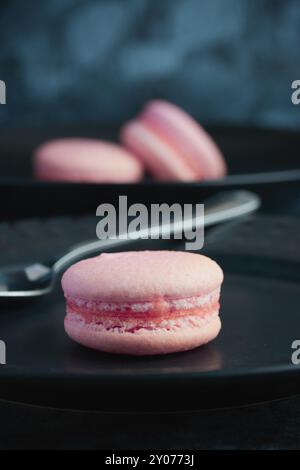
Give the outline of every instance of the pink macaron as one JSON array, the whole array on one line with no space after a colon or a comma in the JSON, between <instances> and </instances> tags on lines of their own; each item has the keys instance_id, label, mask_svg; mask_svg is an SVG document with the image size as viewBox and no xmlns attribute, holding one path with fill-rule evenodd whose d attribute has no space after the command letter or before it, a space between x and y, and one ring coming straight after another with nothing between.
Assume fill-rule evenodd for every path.
<instances>
[{"instance_id":1,"label":"pink macaron","mask_svg":"<svg viewBox=\"0 0 300 470\"><path fill-rule=\"evenodd\" d=\"M159 180L167 180L190 181L214 179L222 178L226 173L226 165L222 153L207 132L188 114L173 104L159 100L155 100L148 103L137 118L129 122L121 129L120 140L126 147L138 156L145 165L149 172Z\"/></svg>"},{"instance_id":2,"label":"pink macaron","mask_svg":"<svg viewBox=\"0 0 300 470\"><path fill-rule=\"evenodd\" d=\"M220 289L223 279L223 272L216 262L203 255L185 252L165 251L142 251L105 254L76 263L65 272L62 279L62 285L67 304L67 314L65 320L65 329L70 338L87 347L107 352L120 354L143 355L165 354L193 349L214 339L220 331L219 305Z\"/></svg>"},{"instance_id":3,"label":"pink macaron","mask_svg":"<svg viewBox=\"0 0 300 470\"><path fill-rule=\"evenodd\" d=\"M34 155L34 173L37 178L42 180L57 181L102 183L110 182L115 183L135 182L142 178L143 170L142 164L127 150L116 144L94 139L74 138L65 138L51 141L44 144L37 149Z\"/></svg>"}]
</instances>

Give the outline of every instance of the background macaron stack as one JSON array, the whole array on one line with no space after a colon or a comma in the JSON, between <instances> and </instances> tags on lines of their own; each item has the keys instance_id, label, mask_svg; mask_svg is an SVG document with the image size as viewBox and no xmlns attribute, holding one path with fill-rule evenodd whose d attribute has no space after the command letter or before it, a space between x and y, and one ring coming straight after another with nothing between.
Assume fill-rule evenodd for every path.
<instances>
[{"instance_id":1,"label":"background macaron stack","mask_svg":"<svg viewBox=\"0 0 300 470\"><path fill-rule=\"evenodd\" d=\"M125 125L121 131L121 142L141 159L148 171L156 178L160 180L187 181L214 179L222 178L226 172L225 162L221 152L208 134L193 118L173 104L162 101L153 101L147 104L139 116Z\"/></svg>"},{"instance_id":2,"label":"background macaron stack","mask_svg":"<svg viewBox=\"0 0 300 470\"><path fill-rule=\"evenodd\" d=\"M145 171L151 175L154 179L164 181L197 181L222 178L226 173L226 166L222 153L209 135L192 117L176 106L165 101L155 100L149 102L138 116L124 125L120 132L120 144L106 142L99 139L88 139L78 138L54 140L46 143L37 149L34 155L34 171L36 178L43 180L58 181L102 183L114 183L137 182L141 180Z\"/></svg>"}]
</instances>

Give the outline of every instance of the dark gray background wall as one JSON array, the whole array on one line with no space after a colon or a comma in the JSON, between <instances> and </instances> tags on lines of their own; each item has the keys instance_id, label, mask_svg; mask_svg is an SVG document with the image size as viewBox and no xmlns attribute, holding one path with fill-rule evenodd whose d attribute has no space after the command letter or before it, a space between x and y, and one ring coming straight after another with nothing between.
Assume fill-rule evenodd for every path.
<instances>
[{"instance_id":1,"label":"dark gray background wall","mask_svg":"<svg viewBox=\"0 0 300 470\"><path fill-rule=\"evenodd\" d=\"M204 122L300 127L300 107L291 104L291 81L300 78L300 0L42 0L2 0L0 6L0 78L7 83L7 105L0 106L0 126L25 126L77 122L96 122L109 124L118 124L138 110L145 100L155 97L163 97L181 105Z\"/></svg>"}]
</instances>

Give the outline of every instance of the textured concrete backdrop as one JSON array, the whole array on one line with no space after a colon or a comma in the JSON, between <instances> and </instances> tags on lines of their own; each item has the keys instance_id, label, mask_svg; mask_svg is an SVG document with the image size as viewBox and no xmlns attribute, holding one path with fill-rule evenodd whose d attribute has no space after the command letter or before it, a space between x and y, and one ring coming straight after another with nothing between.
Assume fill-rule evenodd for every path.
<instances>
[{"instance_id":1,"label":"textured concrete backdrop","mask_svg":"<svg viewBox=\"0 0 300 470\"><path fill-rule=\"evenodd\" d=\"M78 122L102 122L108 124L116 124L129 117L149 98L162 97L178 103L205 122L269 125L299 127L300 119L300 107L291 104L291 82L300 77L299 45L300 41L300 0L74 0L46 0L39 2L32 0L2 0L0 6L0 78L7 83L7 105L0 107L0 125L27 125Z\"/></svg>"}]
</instances>

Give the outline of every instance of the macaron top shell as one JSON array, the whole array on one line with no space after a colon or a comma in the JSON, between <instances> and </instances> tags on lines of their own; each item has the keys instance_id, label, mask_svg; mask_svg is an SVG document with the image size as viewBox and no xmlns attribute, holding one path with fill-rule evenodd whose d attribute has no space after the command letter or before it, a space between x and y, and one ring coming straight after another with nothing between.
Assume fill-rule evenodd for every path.
<instances>
[{"instance_id":1,"label":"macaron top shell","mask_svg":"<svg viewBox=\"0 0 300 470\"><path fill-rule=\"evenodd\" d=\"M41 179L61 181L96 182L118 182L137 181L142 178L143 169L141 163L129 152L118 145L111 143L95 139L75 138L64 138L51 141L44 144L37 149L34 156L34 170L37 177Z\"/></svg>"},{"instance_id":2,"label":"macaron top shell","mask_svg":"<svg viewBox=\"0 0 300 470\"><path fill-rule=\"evenodd\" d=\"M223 272L216 262L202 255L188 252L162 251L142 251L138 252L104 253L99 256L78 262L69 268L62 277L62 286L66 297L99 301L115 302L132 301L148 301L158 298L180 299L209 293L219 287L223 280Z\"/></svg>"}]
</instances>

